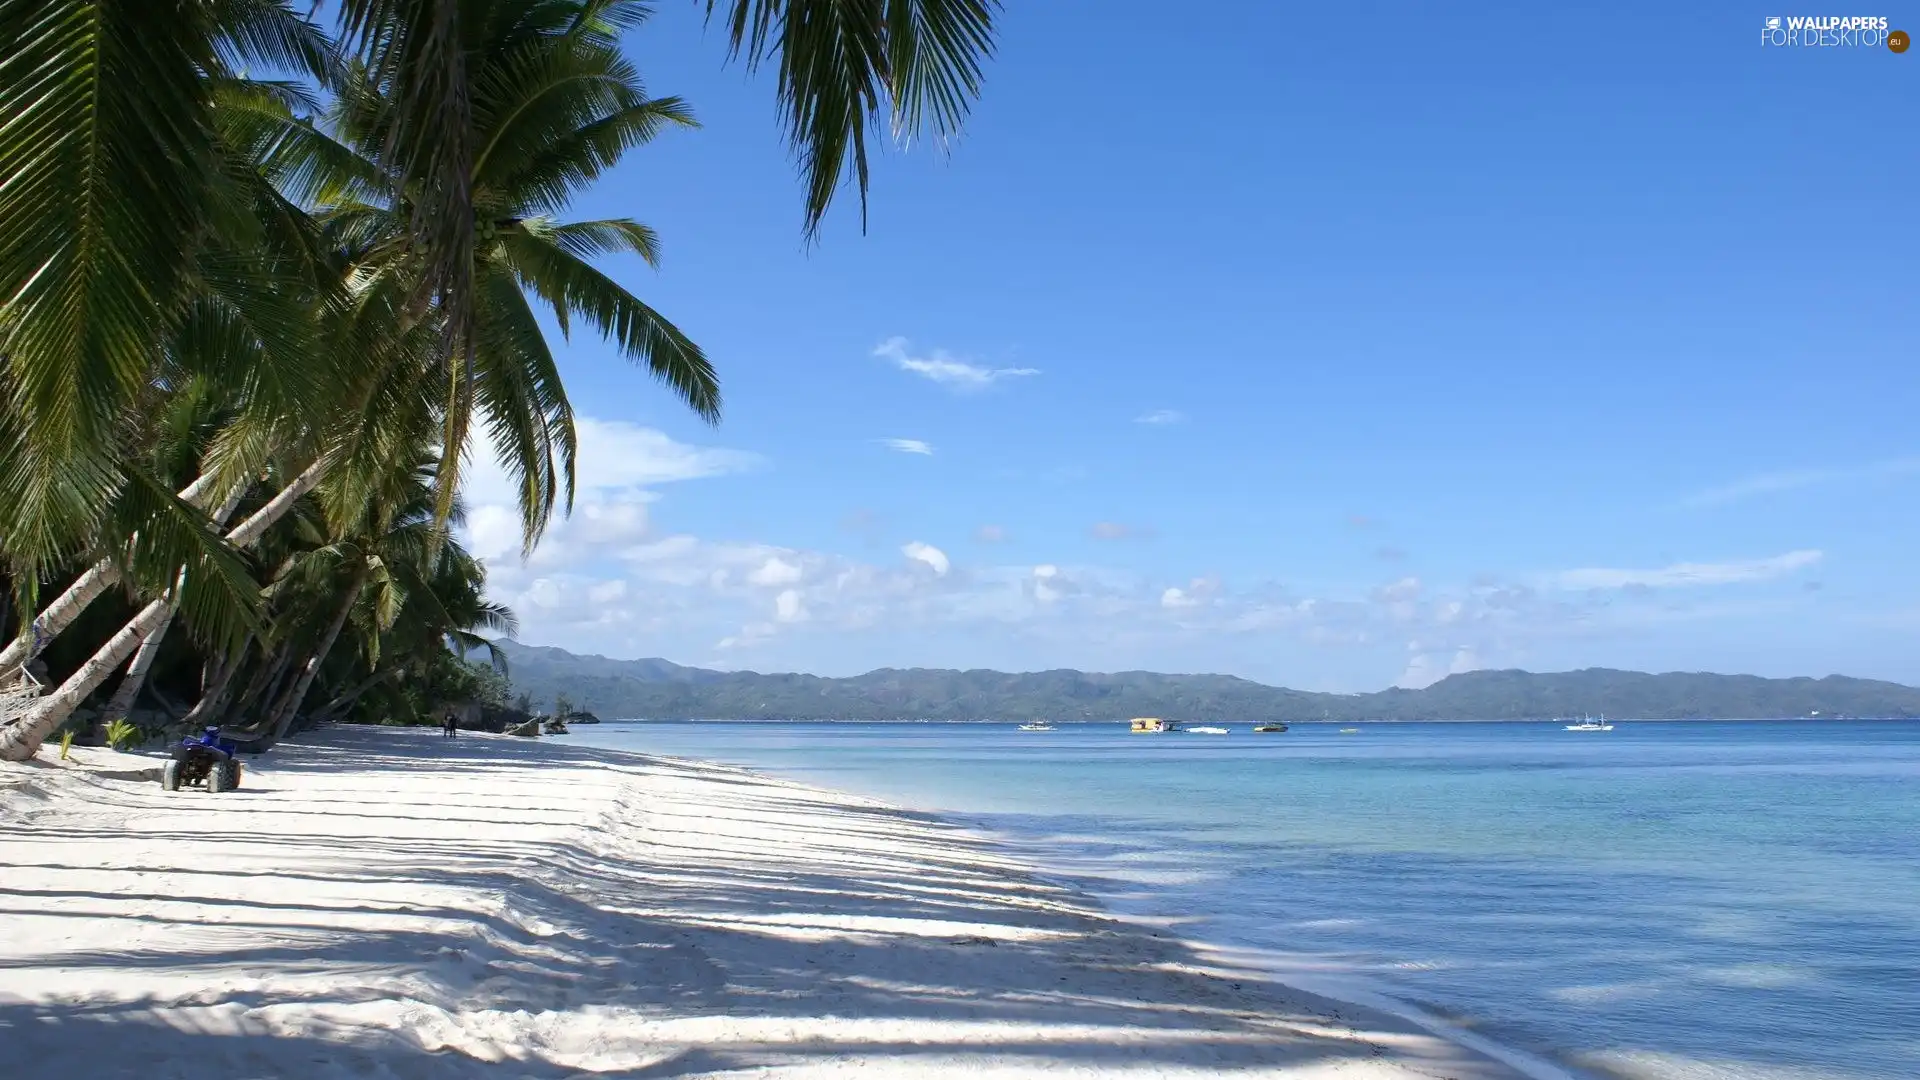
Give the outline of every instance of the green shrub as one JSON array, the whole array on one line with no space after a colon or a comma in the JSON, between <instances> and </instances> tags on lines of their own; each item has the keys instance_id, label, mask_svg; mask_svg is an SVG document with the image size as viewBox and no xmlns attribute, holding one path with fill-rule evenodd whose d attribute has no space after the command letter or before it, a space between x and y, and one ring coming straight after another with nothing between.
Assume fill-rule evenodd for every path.
<instances>
[{"instance_id":1,"label":"green shrub","mask_svg":"<svg viewBox=\"0 0 1920 1080\"><path fill-rule=\"evenodd\" d=\"M124 718L114 720L107 725L105 733L108 746L117 751L124 751L144 740L144 732Z\"/></svg>"}]
</instances>

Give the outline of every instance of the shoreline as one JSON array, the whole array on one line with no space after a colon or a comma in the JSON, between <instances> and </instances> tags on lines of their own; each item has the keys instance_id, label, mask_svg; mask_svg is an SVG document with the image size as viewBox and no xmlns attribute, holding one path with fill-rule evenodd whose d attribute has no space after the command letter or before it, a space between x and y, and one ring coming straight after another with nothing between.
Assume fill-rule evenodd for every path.
<instances>
[{"instance_id":1,"label":"shoreline","mask_svg":"<svg viewBox=\"0 0 1920 1080\"><path fill-rule=\"evenodd\" d=\"M0 771L0 858L9 929L0 936L0 1018L30 1076L170 1074L457 1077L494 1074L506 1062L521 1076L1203 1076L1227 1069L1255 1077L1504 1080L1522 1073L1408 1017L1298 989L1221 953L1113 915L990 837L940 816L723 765L537 740L343 726L249 762L245 786L235 794L167 793L137 777L153 760L90 750Z\"/></svg>"}]
</instances>

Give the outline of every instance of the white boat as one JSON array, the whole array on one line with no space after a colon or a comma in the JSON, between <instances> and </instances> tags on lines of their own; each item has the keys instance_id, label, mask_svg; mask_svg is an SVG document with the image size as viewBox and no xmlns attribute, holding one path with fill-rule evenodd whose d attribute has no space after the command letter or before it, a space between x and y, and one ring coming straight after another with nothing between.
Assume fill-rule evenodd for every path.
<instances>
[{"instance_id":1,"label":"white boat","mask_svg":"<svg viewBox=\"0 0 1920 1080\"><path fill-rule=\"evenodd\" d=\"M1606 722L1604 718L1598 720L1587 718L1576 723L1565 725L1565 731L1613 731L1613 725Z\"/></svg>"},{"instance_id":2,"label":"white boat","mask_svg":"<svg viewBox=\"0 0 1920 1080\"><path fill-rule=\"evenodd\" d=\"M1217 735L1224 735L1229 734L1229 729L1223 727L1211 726L1196 726L1185 729L1191 733Z\"/></svg>"},{"instance_id":3,"label":"white boat","mask_svg":"<svg viewBox=\"0 0 1920 1080\"><path fill-rule=\"evenodd\" d=\"M1046 721L1036 721L1034 722L1024 723L1019 725L1019 730L1026 731L1052 731L1056 730L1055 726Z\"/></svg>"}]
</instances>

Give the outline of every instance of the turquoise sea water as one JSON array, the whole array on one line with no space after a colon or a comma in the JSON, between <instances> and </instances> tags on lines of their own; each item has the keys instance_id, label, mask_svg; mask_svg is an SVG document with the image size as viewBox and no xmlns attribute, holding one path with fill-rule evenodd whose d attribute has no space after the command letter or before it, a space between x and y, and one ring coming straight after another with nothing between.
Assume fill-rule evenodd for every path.
<instances>
[{"instance_id":1,"label":"turquoise sea water","mask_svg":"<svg viewBox=\"0 0 1920 1080\"><path fill-rule=\"evenodd\" d=\"M1181 932L1255 955L1289 980L1337 993L1382 994L1583 1075L1692 1080L1913 1080L1920 1077L1920 722L1785 722L1779 723L1620 723L1612 733L1570 733L1548 724L1365 724L1356 735L1313 724L1282 734L1128 736L1121 725L1064 725L1054 733L1019 732L1014 725L623 723L576 729L575 741L723 761L946 812L997 832L1122 911L1185 918Z\"/></svg>"}]
</instances>

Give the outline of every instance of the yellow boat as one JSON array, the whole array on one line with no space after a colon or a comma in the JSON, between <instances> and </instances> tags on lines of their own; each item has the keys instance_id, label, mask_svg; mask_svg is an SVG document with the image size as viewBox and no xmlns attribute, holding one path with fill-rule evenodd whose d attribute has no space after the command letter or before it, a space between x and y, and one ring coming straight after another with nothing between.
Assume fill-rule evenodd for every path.
<instances>
[{"instance_id":1,"label":"yellow boat","mask_svg":"<svg viewBox=\"0 0 1920 1080\"><path fill-rule=\"evenodd\" d=\"M1179 722L1157 718L1134 718L1130 723L1130 733L1160 733L1175 732L1180 730Z\"/></svg>"}]
</instances>

